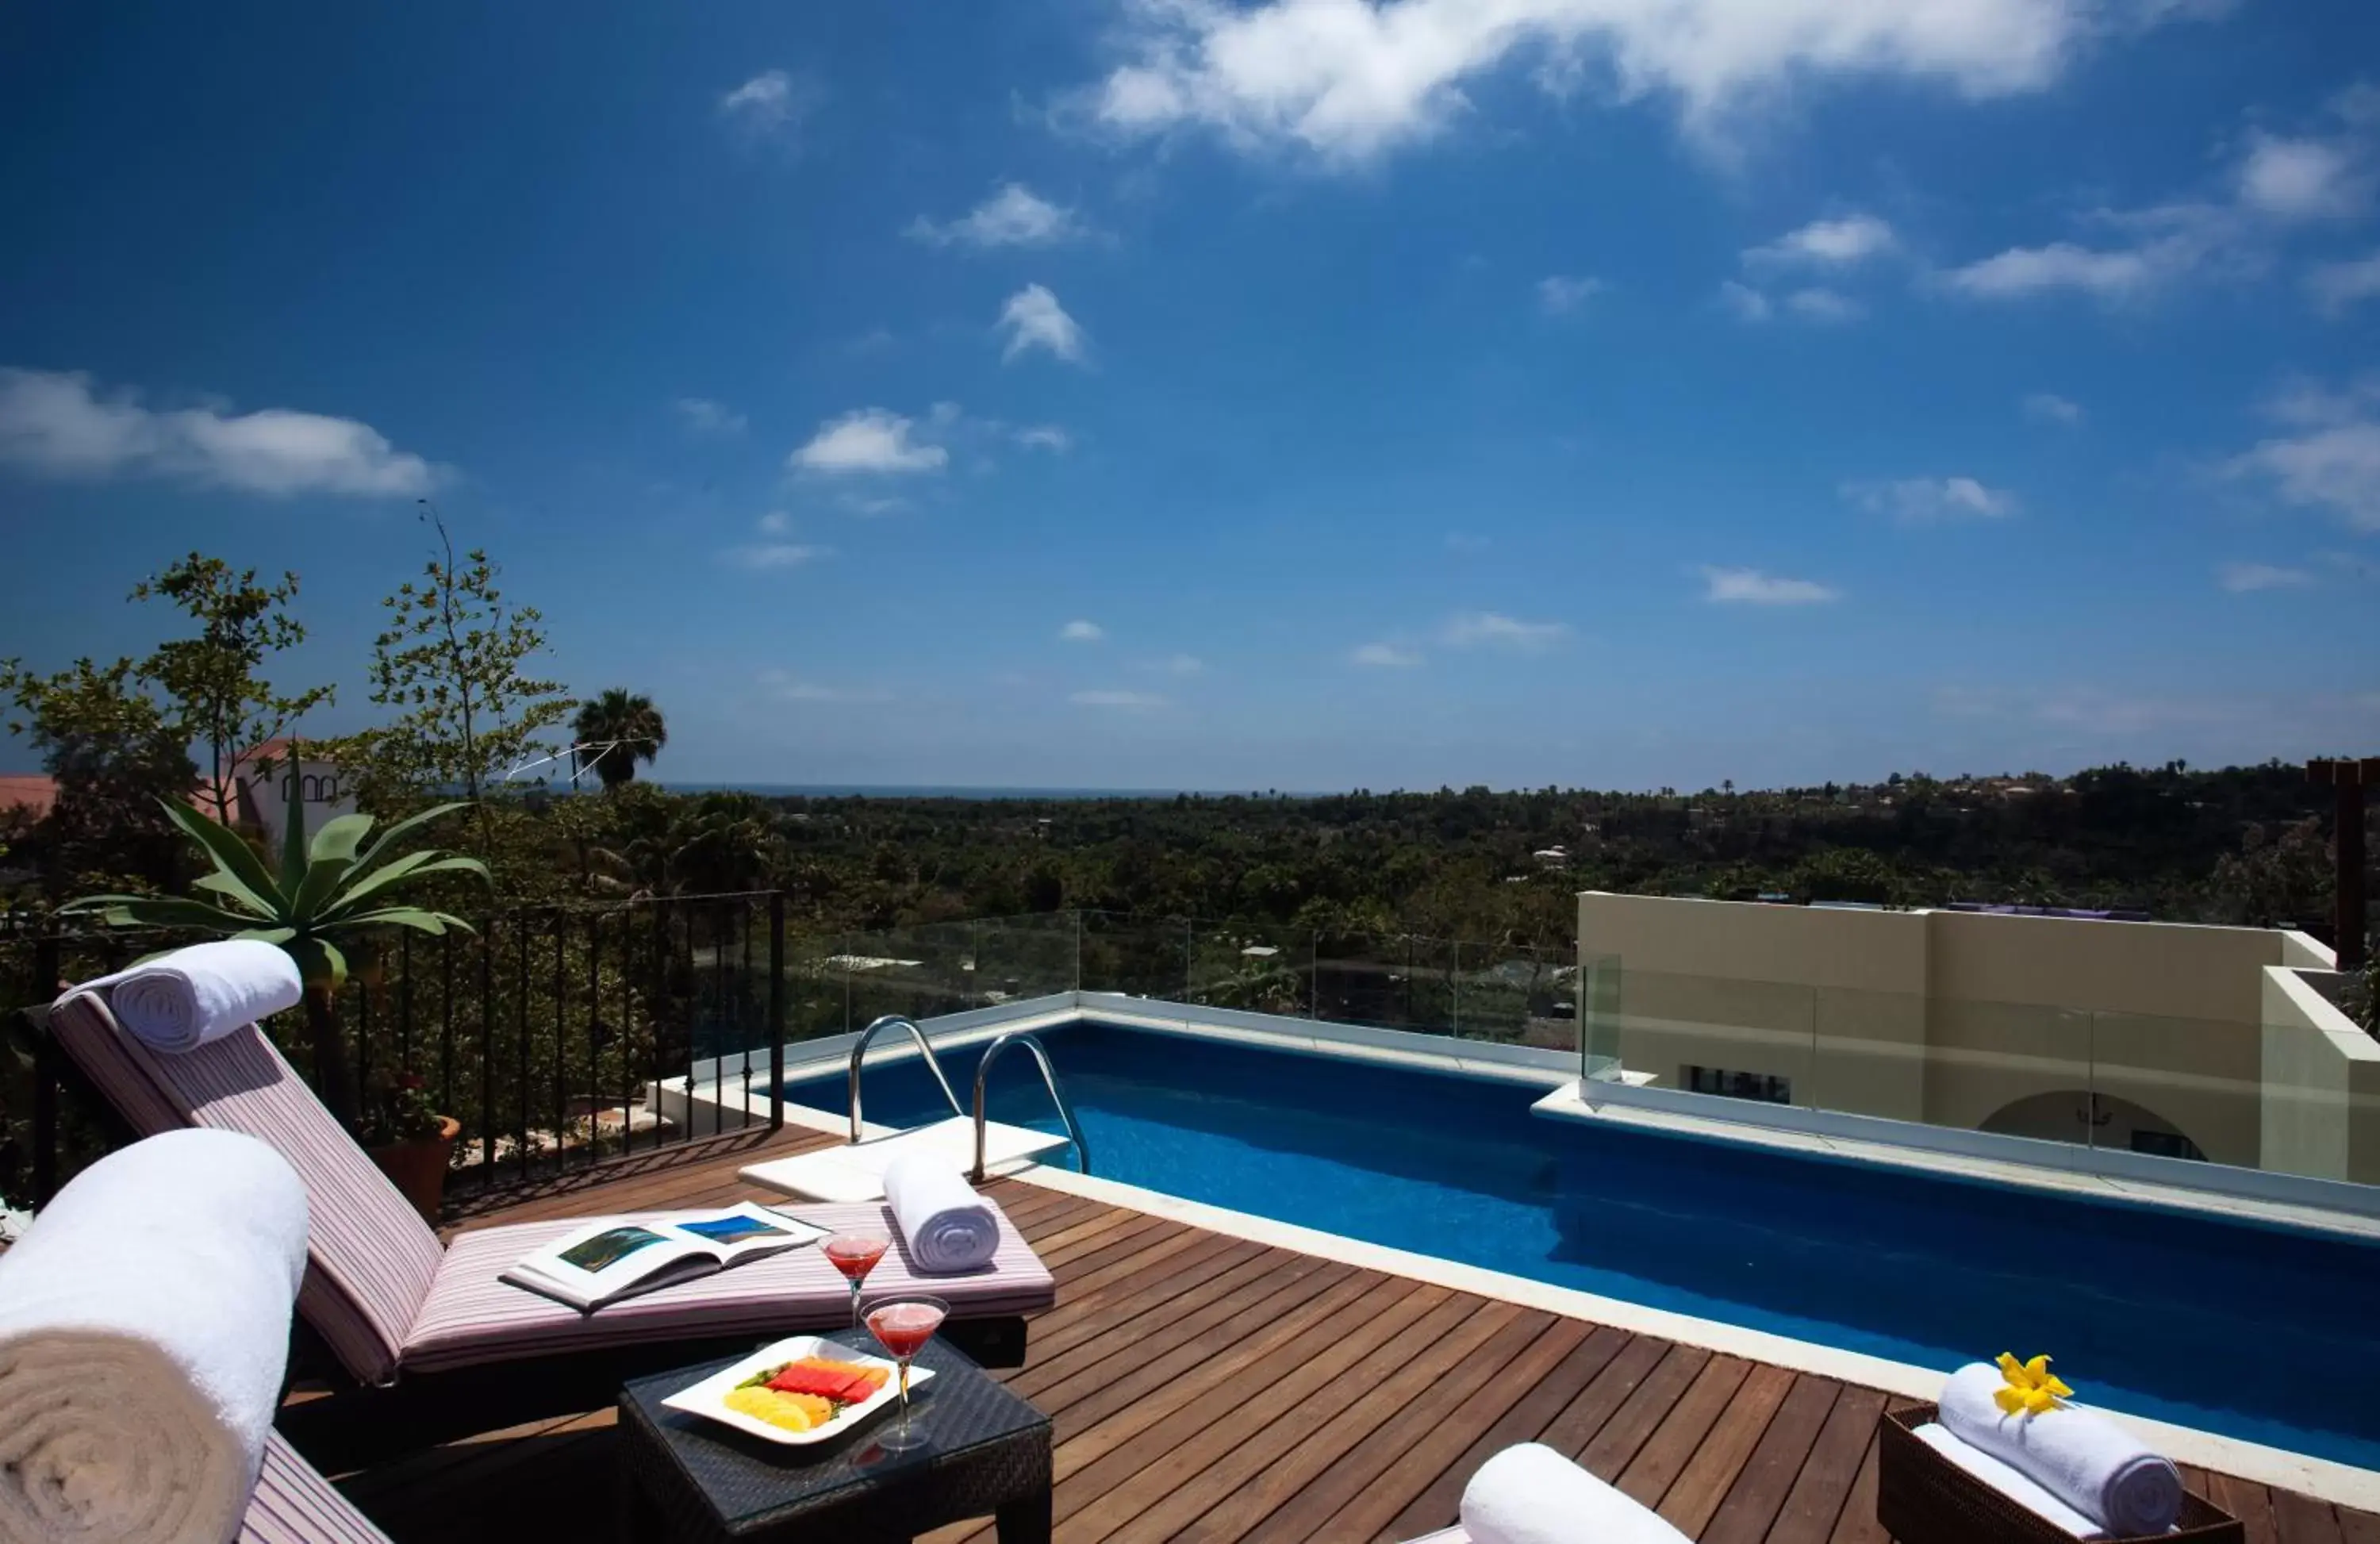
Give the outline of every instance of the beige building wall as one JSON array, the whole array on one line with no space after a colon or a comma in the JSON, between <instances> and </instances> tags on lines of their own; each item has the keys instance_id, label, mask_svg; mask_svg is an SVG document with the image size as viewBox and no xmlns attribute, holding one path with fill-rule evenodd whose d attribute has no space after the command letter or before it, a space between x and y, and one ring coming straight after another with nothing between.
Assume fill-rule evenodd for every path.
<instances>
[{"instance_id":1,"label":"beige building wall","mask_svg":"<svg viewBox=\"0 0 2380 1544\"><path fill-rule=\"evenodd\" d=\"M1681 1088L1691 1065L1787 1077L1801 1106L2076 1141L2094 1119L2093 1141L2129 1147L2133 1131L2180 1132L2215 1161L2254 1166L2264 1155L2264 971L2300 951L2279 931L1945 912L1846 910L1585 893L1579 903L1581 955L1617 957L1621 985L1616 1039L1623 1066Z\"/></svg>"},{"instance_id":2,"label":"beige building wall","mask_svg":"<svg viewBox=\"0 0 2380 1544\"><path fill-rule=\"evenodd\" d=\"M2380 1183L2380 1045L2292 969L2276 968L2262 972L2261 1089L2263 1107L2261 1166L2268 1170L2365 1184Z\"/></svg>"}]
</instances>

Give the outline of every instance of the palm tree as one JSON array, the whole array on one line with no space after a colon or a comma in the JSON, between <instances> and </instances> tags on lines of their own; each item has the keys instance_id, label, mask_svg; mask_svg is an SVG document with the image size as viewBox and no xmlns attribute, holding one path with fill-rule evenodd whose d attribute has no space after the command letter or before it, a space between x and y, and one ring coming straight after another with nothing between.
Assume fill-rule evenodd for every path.
<instances>
[{"instance_id":1,"label":"palm tree","mask_svg":"<svg viewBox=\"0 0 2380 1544\"><path fill-rule=\"evenodd\" d=\"M613 687L580 707L573 725L577 744L589 748L582 759L594 769L606 790L632 782L637 761L651 763L667 741L664 719L649 698Z\"/></svg>"}]
</instances>

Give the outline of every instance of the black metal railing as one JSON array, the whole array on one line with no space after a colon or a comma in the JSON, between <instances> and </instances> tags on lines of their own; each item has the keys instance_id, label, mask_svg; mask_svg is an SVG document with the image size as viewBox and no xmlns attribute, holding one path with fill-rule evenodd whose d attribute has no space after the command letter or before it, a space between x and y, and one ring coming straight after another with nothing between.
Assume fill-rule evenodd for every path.
<instances>
[{"instance_id":1,"label":"black metal railing","mask_svg":"<svg viewBox=\"0 0 2380 1544\"><path fill-rule=\"evenodd\" d=\"M350 954L350 977L334 1000L348 1108L367 1112L384 1100L393 1080L410 1080L436 1111L461 1123L447 1187L456 1200L643 1150L782 1122L781 1069L787 1003L785 914L782 894L660 897L612 905L499 909L442 937L397 931ZM88 1097L58 1098L60 1084L79 1095L78 1081L18 1010L46 1003L64 986L89 979L189 938L162 931L79 928L53 918L0 919L0 1004L11 1026L13 1053L0 1071L0 1196L39 1206L59 1184L121 1137ZM264 1027L309 1086L325 1090L305 1015L295 1009L270 1019ZM701 1090L689 1087L703 1063L713 1069Z\"/></svg>"}]
</instances>

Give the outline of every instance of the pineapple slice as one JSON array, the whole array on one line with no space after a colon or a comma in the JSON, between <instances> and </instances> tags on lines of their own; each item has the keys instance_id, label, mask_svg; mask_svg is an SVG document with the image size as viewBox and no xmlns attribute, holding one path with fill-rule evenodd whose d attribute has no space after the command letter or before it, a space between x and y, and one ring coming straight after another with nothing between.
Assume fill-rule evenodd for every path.
<instances>
[{"instance_id":1,"label":"pineapple slice","mask_svg":"<svg viewBox=\"0 0 2380 1544\"><path fill-rule=\"evenodd\" d=\"M788 1431L807 1431L824 1425L833 1417L834 1408L831 1401L812 1395L779 1392L760 1386L747 1386L731 1391L722 1401L727 1407Z\"/></svg>"}]
</instances>

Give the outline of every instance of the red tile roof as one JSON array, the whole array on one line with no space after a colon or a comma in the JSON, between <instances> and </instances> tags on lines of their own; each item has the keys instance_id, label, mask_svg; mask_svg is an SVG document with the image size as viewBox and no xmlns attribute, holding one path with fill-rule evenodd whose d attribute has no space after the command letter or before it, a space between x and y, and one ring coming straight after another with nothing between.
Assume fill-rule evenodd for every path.
<instances>
[{"instance_id":1,"label":"red tile roof","mask_svg":"<svg viewBox=\"0 0 2380 1544\"><path fill-rule=\"evenodd\" d=\"M0 811L26 810L34 820L45 817L56 802L57 785L55 778L42 774L0 774Z\"/></svg>"}]
</instances>

